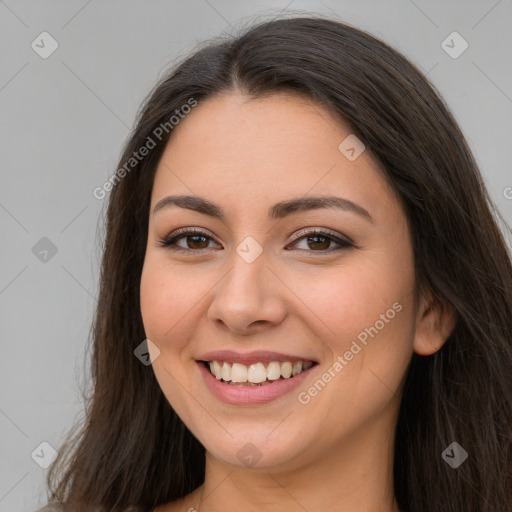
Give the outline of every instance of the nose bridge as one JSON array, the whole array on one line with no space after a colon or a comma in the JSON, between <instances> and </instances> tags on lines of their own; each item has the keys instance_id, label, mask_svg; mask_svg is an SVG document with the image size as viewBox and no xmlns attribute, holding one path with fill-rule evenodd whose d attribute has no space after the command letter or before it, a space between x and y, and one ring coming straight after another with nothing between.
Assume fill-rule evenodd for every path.
<instances>
[{"instance_id":1,"label":"nose bridge","mask_svg":"<svg viewBox=\"0 0 512 512\"><path fill-rule=\"evenodd\" d=\"M246 235L238 244L234 246L228 262L230 270L226 276L224 285L228 286L232 293L243 293L247 292L252 296L257 296L260 292L261 278L267 271L266 266L268 263L268 251L264 251L263 245L251 235Z\"/></svg>"},{"instance_id":2,"label":"nose bridge","mask_svg":"<svg viewBox=\"0 0 512 512\"><path fill-rule=\"evenodd\" d=\"M215 288L213 300L209 309L209 318L214 321L222 321L225 325L233 330L242 332L255 322L281 323L285 309L277 293L276 284L272 278L272 273L266 267L269 262L266 253L261 249L256 253L257 248L253 241L245 240L237 246L229 260L229 270Z\"/></svg>"},{"instance_id":3,"label":"nose bridge","mask_svg":"<svg viewBox=\"0 0 512 512\"><path fill-rule=\"evenodd\" d=\"M240 305L258 302L264 298L266 285L268 285L268 280L263 284L262 278L266 271L267 257L262 251L256 258L251 252L251 248L247 249L242 242L236 249L229 261L230 269L226 276L219 284L218 293L227 294L232 298L236 298ZM246 259L249 255L252 257Z\"/></svg>"}]
</instances>

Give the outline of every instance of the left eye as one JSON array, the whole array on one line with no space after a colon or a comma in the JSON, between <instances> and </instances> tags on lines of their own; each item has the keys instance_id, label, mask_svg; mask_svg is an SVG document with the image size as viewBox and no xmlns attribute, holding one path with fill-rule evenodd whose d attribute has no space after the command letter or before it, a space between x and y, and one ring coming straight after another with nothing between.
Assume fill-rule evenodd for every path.
<instances>
[{"instance_id":1,"label":"left eye","mask_svg":"<svg viewBox=\"0 0 512 512\"><path fill-rule=\"evenodd\" d=\"M166 238L159 243L158 246L169 248L170 250L184 252L194 252L209 249L209 242L215 240L205 232L193 230L189 230L176 233ZM296 246L299 242L304 241L311 250L303 249L299 248L300 251L309 252L331 252L335 250L347 249L354 246L349 242L339 238L331 234L321 231L311 231L295 238L290 246ZM336 244L340 247L334 249L330 248L332 243ZM183 239L187 240L185 243L185 247L179 244Z\"/></svg>"},{"instance_id":2,"label":"left eye","mask_svg":"<svg viewBox=\"0 0 512 512\"><path fill-rule=\"evenodd\" d=\"M314 251L305 251L310 252L331 252L334 250L339 250L353 247L353 245L347 241L321 231L312 231L296 238L292 245L296 245L300 241L304 241L310 249L314 248ZM333 242L339 246L337 249L330 249L330 246Z\"/></svg>"}]
</instances>

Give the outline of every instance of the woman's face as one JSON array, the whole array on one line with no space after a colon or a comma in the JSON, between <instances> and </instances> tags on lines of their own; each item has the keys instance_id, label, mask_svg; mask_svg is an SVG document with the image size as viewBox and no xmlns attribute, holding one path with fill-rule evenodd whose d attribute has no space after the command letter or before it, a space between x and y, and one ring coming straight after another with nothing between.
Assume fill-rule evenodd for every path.
<instances>
[{"instance_id":1,"label":"woman's face","mask_svg":"<svg viewBox=\"0 0 512 512\"><path fill-rule=\"evenodd\" d=\"M352 138L350 128L334 119L325 108L295 94L278 93L260 100L234 93L202 101L174 129L156 173L152 195L147 248L141 282L141 310L156 377L165 396L189 429L215 458L237 466L294 467L349 447L361 436L390 436L395 424L404 377L417 338L412 245L404 213L380 171L378 162ZM194 229L199 233L184 235L167 248L159 244L178 232ZM229 384L216 377L237 380L267 381L265 385ZM190 196L194 199L177 206L168 196ZM215 361L215 377L202 361ZM316 198L338 198L320 207ZM287 379L290 372L307 369Z\"/></svg>"}]
</instances>

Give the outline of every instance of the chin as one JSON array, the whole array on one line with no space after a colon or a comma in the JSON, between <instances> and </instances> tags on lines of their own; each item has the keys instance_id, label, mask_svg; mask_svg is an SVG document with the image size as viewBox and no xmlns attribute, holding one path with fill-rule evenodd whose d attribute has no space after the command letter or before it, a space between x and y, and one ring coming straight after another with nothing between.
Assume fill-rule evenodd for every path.
<instances>
[{"instance_id":1,"label":"chin","mask_svg":"<svg viewBox=\"0 0 512 512\"><path fill-rule=\"evenodd\" d=\"M259 429L239 427L235 428L230 423L229 434L224 432L222 436L212 439L211 432L207 432L194 434L205 447L210 456L227 464L241 468L268 469L276 469L286 467L297 461L297 458L307 450L307 446L312 444L300 431L293 433L286 429L277 435L275 431L269 434L273 429Z\"/></svg>"}]
</instances>

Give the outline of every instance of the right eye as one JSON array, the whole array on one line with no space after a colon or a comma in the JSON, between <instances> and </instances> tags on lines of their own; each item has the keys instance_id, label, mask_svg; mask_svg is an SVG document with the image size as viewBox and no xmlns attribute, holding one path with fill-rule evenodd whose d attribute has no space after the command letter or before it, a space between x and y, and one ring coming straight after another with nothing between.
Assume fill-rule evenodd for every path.
<instances>
[{"instance_id":1,"label":"right eye","mask_svg":"<svg viewBox=\"0 0 512 512\"><path fill-rule=\"evenodd\" d=\"M174 251L185 252L187 253L200 251L209 249L208 245L209 241L213 241L213 238L203 231L189 228L185 228L172 234L159 242L158 246L167 248ZM185 241L185 247L178 244L182 239L191 241Z\"/></svg>"}]
</instances>

